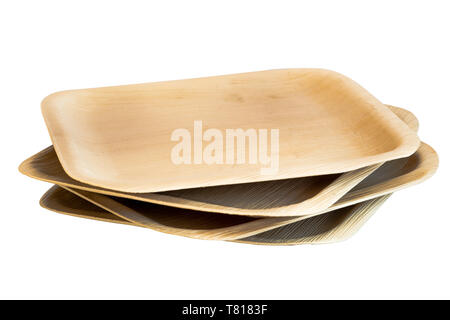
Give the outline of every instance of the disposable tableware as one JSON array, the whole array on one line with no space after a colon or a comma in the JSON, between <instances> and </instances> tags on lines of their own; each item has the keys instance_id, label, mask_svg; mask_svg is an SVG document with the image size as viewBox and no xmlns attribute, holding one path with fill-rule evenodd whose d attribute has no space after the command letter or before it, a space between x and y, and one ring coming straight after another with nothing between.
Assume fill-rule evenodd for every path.
<instances>
[{"instance_id":1,"label":"disposable tableware","mask_svg":"<svg viewBox=\"0 0 450 320\"><path fill-rule=\"evenodd\" d=\"M143 193L304 177L346 172L411 155L419 145L417 134L396 117L390 110L354 81L336 72L320 69L284 69L184 80L111 87L65 91L52 94L42 101L42 112L59 159L66 173L74 179L91 185L119 191ZM242 148L250 153L242 159L238 153Z\"/></svg>"}]
</instances>

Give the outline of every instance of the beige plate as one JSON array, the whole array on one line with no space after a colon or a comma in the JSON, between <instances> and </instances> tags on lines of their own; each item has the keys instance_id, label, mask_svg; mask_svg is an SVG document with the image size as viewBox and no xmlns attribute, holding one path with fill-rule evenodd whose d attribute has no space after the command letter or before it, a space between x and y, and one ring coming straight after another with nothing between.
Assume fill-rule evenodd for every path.
<instances>
[{"instance_id":1,"label":"beige plate","mask_svg":"<svg viewBox=\"0 0 450 320\"><path fill-rule=\"evenodd\" d=\"M152 192L273 180L340 173L411 155L420 146L417 135L376 99L351 79L332 71L317 69L285 69L185 80L59 92L46 97L42 103L42 111L57 154L67 174L77 180L100 187L127 192ZM255 152L255 164L250 164L248 160L236 164L235 149L241 150L237 141L232 146L225 138L227 130L248 129ZM179 141L184 141L192 156L183 153L191 164L174 164L171 155ZM209 151L217 147L215 155L224 154L215 160L228 163L205 164L202 158ZM261 164L268 161L275 165L275 157L270 157L271 151L279 155L279 170L261 172L271 164ZM258 147L264 136L264 129L268 130L268 153ZM279 152L273 147L272 130L279 130ZM194 133L194 121L201 121L203 126ZM207 143L207 134L212 140Z\"/></svg>"},{"instance_id":2,"label":"beige plate","mask_svg":"<svg viewBox=\"0 0 450 320\"><path fill-rule=\"evenodd\" d=\"M385 196L333 211L272 230L246 238L233 241L252 244L275 245L309 244L328 243L345 240L357 232L361 227L373 214L376 210L390 195ZM56 212L89 219L132 225L136 225L109 212L57 186L53 186L50 190L45 193L40 202L41 206L45 208Z\"/></svg>"},{"instance_id":3,"label":"beige plate","mask_svg":"<svg viewBox=\"0 0 450 320\"><path fill-rule=\"evenodd\" d=\"M23 162L19 170L30 177L73 188L148 202L193 210L252 216L291 216L308 215L326 209L379 167L379 164L341 174L318 176L242 184L180 190L157 193L126 193L94 187L71 179L64 171L53 148L49 147ZM404 109L389 106L396 115L417 132L418 122L412 113Z\"/></svg>"}]
</instances>

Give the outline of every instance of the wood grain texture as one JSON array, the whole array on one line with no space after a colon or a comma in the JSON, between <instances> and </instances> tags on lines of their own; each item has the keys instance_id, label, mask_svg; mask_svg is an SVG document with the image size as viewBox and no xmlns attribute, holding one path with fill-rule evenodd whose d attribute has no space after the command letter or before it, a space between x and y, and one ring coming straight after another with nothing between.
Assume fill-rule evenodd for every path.
<instances>
[{"instance_id":1,"label":"wood grain texture","mask_svg":"<svg viewBox=\"0 0 450 320\"><path fill-rule=\"evenodd\" d=\"M299 178L253 183L231 185L170 191L158 193L125 193L91 186L71 179L64 171L53 148L49 147L23 162L19 170L30 177L73 188L153 203L200 211L243 215L250 216L290 216L309 215L328 208L360 182L382 165L382 163L360 169L340 174ZM414 130L418 131L418 121L412 113L404 109L388 106L394 113Z\"/></svg>"},{"instance_id":2,"label":"wood grain texture","mask_svg":"<svg viewBox=\"0 0 450 320\"><path fill-rule=\"evenodd\" d=\"M105 195L67 187L64 188L90 202L124 219L137 224L143 226L163 232L201 239L228 240L235 240L248 237L328 212L386 195L423 181L430 177L436 171L438 164L438 157L434 150L423 142L418 151L410 157L391 161L383 165L359 185L350 191L347 195L325 210L307 216L287 217L269 217L261 218L196 211L158 205L130 199ZM194 214L197 220L196 227L192 225Z\"/></svg>"},{"instance_id":3,"label":"wood grain texture","mask_svg":"<svg viewBox=\"0 0 450 320\"><path fill-rule=\"evenodd\" d=\"M356 234L377 210L391 195L391 194L359 203L355 205L346 207L315 216L249 237L233 241L237 242L250 244L271 245L288 245L333 243L346 240Z\"/></svg>"},{"instance_id":4,"label":"wood grain texture","mask_svg":"<svg viewBox=\"0 0 450 320\"><path fill-rule=\"evenodd\" d=\"M317 69L285 69L185 80L57 92L42 101L42 112L59 159L67 174L74 179L96 186L126 192L152 192L293 178L340 173L411 155L419 145L418 136L375 98L351 79L332 71ZM226 129L279 129L279 171L269 175L262 175L259 170L266 165L244 163L224 164L174 164L170 157L172 149L177 143L170 140L174 130L184 128L192 133L195 120L201 120L205 128L215 128L225 135ZM227 144L223 150L227 152L232 149Z\"/></svg>"},{"instance_id":5,"label":"wood grain texture","mask_svg":"<svg viewBox=\"0 0 450 320\"><path fill-rule=\"evenodd\" d=\"M254 220L255 218L244 216L202 212L189 210L154 204L123 198L118 198L71 188L62 187L79 197L123 219L139 226L166 233L199 239L222 240L222 232L228 232L234 228ZM227 240L227 235L224 239Z\"/></svg>"},{"instance_id":6,"label":"wood grain texture","mask_svg":"<svg viewBox=\"0 0 450 320\"><path fill-rule=\"evenodd\" d=\"M314 244L325 243L329 243L346 240L356 233L390 195L385 196L340 209L318 216L313 217L269 231L246 238L233 241L238 242L251 244L272 245ZM109 222L138 226L131 222L121 218L57 186L54 186L44 194L40 202L41 206L52 211L77 217Z\"/></svg>"},{"instance_id":7,"label":"wood grain texture","mask_svg":"<svg viewBox=\"0 0 450 320\"><path fill-rule=\"evenodd\" d=\"M434 174L438 167L439 160L436 152L428 145L422 142L421 146L415 154L409 157L395 160L387 162L333 205L326 209L315 213L306 217L320 216L325 213L330 212L392 193L417 184L423 182ZM286 217L278 218L271 223L268 219L275 219L277 218L264 218L265 225L260 224L256 227L258 230L254 229L250 232L252 235L303 220L305 217L301 216L292 218ZM251 227L247 222L247 227L250 231Z\"/></svg>"}]
</instances>

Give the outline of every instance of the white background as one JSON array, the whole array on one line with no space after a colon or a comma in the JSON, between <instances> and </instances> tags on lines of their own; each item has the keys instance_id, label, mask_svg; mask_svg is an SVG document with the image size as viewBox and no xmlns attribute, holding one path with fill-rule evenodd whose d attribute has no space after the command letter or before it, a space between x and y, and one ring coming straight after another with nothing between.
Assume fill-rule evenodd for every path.
<instances>
[{"instance_id":1,"label":"white background","mask_svg":"<svg viewBox=\"0 0 450 320\"><path fill-rule=\"evenodd\" d=\"M448 1L157 1L18 1L1 1L0 8L0 93L2 108L1 139L1 186L2 204L0 228L0 298L221 298L225 299L376 298L450 298L450 213L448 208L449 144L450 7ZM438 150L441 165L435 176L422 184L394 194L354 238L341 243L315 246L269 247L187 239L140 228L80 219L61 215L39 208L38 199L51 185L22 176L17 169L21 161L49 145L50 141L40 110L40 101L49 93L67 89L137 83L293 67L316 67L332 69L353 78L383 102L410 109L420 120L420 137Z\"/></svg>"}]
</instances>

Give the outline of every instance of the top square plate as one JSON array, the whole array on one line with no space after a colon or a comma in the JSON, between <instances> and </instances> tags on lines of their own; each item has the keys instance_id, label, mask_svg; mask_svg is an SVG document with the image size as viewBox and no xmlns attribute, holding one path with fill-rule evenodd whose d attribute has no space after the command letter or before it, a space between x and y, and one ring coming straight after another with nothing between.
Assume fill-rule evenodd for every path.
<instances>
[{"instance_id":1,"label":"top square plate","mask_svg":"<svg viewBox=\"0 0 450 320\"><path fill-rule=\"evenodd\" d=\"M417 135L385 106L354 81L336 72L320 69L284 69L175 81L57 92L45 98L42 104L42 112L58 157L65 171L74 179L96 186L126 192L151 192L282 179L344 172L410 155L418 149L419 141ZM186 163L177 164L173 159L174 147L184 141L183 159ZM242 144L233 136L227 141L227 134L229 129L243 129ZM211 152L212 143L221 153L212 164L204 159L208 155L219 155ZM251 145L257 147L256 158L249 162ZM267 146L263 146L264 141L261 128L267 130ZM179 141L174 141L174 133L183 130ZM240 162L236 157L238 151L244 154ZM279 133L271 137L271 131ZM272 167L271 171L263 170Z\"/></svg>"}]
</instances>

